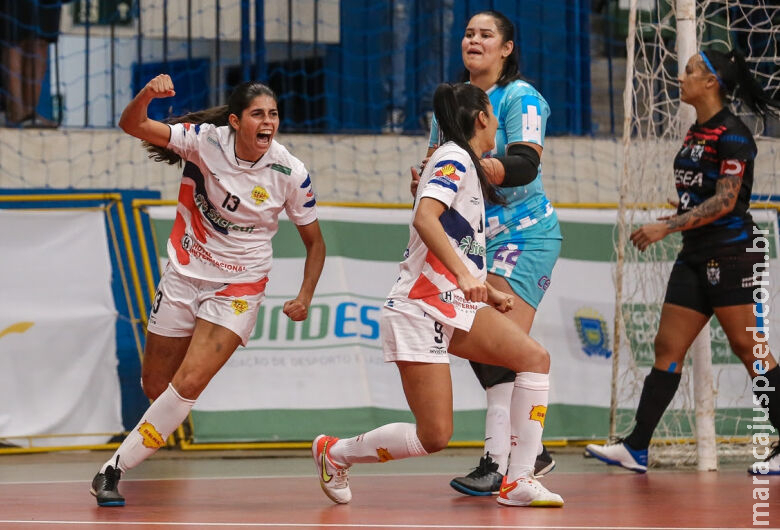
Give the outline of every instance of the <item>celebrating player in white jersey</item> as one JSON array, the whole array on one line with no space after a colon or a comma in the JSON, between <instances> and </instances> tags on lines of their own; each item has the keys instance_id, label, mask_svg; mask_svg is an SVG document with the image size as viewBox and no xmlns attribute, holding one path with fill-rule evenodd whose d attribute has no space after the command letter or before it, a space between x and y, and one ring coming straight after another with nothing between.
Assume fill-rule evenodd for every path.
<instances>
[{"instance_id":1,"label":"celebrating player in white jersey","mask_svg":"<svg viewBox=\"0 0 780 530\"><path fill-rule=\"evenodd\" d=\"M100 506L124 506L125 500L117 489L120 476L155 452L189 413L198 396L240 344L245 345L256 322L272 262L271 240L278 228L278 217L283 209L296 226L307 252L299 295L284 303L283 312L294 321L305 320L325 259L325 246L318 222L311 180L303 164L274 139L279 123L276 95L266 86L255 82L240 84L231 95L227 105L190 114L171 120L172 126L147 118L147 107L153 99L175 96L174 87L168 74L154 77L124 109L119 125L127 133L146 141L156 160L184 164L175 222L167 244L170 263L162 275L151 309L142 370L143 392L154 401L121 445L93 479L91 491Z\"/></svg>"},{"instance_id":2,"label":"celebrating player in white jersey","mask_svg":"<svg viewBox=\"0 0 780 530\"><path fill-rule=\"evenodd\" d=\"M381 312L381 330L385 360L398 366L405 395L417 423L390 423L353 438L343 440L322 434L313 441L312 451L322 489L337 504L351 501L347 470L355 462L380 462L429 454L445 448L453 432L452 391L448 352L473 360L507 367L516 373L511 405L512 434L517 440L498 501L509 506L563 506L562 497L547 490L533 476L536 451L541 439L548 399L549 377L549 356L543 348L502 313L512 308L512 297L486 284L484 196L500 203L501 199L486 178L476 154L492 150L498 123L486 93L474 84L440 85L434 94L434 110L446 143L434 152L422 175L415 202L406 259L400 264L401 273Z\"/></svg>"}]
</instances>

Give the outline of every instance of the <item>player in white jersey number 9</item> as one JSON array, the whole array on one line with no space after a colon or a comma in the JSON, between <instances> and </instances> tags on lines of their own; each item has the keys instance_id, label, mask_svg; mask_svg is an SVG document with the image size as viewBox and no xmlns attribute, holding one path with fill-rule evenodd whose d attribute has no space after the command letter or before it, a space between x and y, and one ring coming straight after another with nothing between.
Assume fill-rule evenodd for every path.
<instances>
[{"instance_id":1,"label":"player in white jersey number 9","mask_svg":"<svg viewBox=\"0 0 780 530\"><path fill-rule=\"evenodd\" d=\"M474 84L440 85L434 95L434 111L445 141L432 155L422 175L415 203L406 258L400 265L400 274L382 310L380 323L385 361L395 362L400 372L404 393L417 423L390 423L356 437L342 440L323 434L316 438L311 449L322 490L336 503L348 503L352 496L348 480L348 468L354 463L380 462L429 454L445 448L453 433L452 384L449 368L449 353L477 361L506 367L516 374L511 400L511 434L517 441L498 501L509 506L563 506L563 498L549 491L533 478L536 450L541 441L549 388L549 354L504 314L512 309L512 296L496 289L486 282L484 198L501 201L481 167L477 155L493 148L498 122L486 93Z\"/></svg>"}]
</instances>

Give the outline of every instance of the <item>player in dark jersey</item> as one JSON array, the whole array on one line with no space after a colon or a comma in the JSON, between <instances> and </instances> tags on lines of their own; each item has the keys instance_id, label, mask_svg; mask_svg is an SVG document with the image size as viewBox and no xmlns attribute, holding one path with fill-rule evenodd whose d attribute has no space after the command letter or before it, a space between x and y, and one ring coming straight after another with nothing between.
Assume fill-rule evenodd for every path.
<instances>
[{"instance_id":1,"label":"player in dark jersey","mask_svg":"<svg viewBox=\"0 0 780 530\"><path fill-rule=\"evenodd\" d=\"M761 118L778 113L780 102L768 97L748 69L742 56L736 50L726 54L711 49L692 56L680 76L681 100L695 107L697 117L674 160L674 177L679 200L676 214L642 226L631 234L631 242L641 251L670 233L682 231L683 246L671 272L655 342L655 363L645 380L635 418L636 424L629 437L609 445L588 445L586 451L602 461L639 472L647 471L647 451L653 432L677 390L686 353L700 331L714 313L725 332L733 351L746 367L753 381L753 405L767 409L769 420L775 430L780 429L780 369L769 351L764 320L770 309L762 304L767 302L768 258L766 254L768 234L757 227L748 211L753 181L754 160L758 150L749 129L727 108L728 95L733 94ZM780 474L780 443L770 449L768 437L764 437L764 448L753 452L758 461L748 471L753 474Z\"/></svg>"}]
</instances>

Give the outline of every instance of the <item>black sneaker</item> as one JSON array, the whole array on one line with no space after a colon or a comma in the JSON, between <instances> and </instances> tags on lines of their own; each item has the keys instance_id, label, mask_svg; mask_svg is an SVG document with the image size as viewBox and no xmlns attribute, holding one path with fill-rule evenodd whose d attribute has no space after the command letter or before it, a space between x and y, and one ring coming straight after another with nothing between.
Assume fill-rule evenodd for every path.
<instances>
[{"instance_id":1,"label":"black sneaker","mask_svg":"<svg viewBox=\"0 0 780 530\"><path fill-rule=\"evenodd\" d=\"M103 506L107 507L114 506L125 506L125 499L118 491L118 485L121 475L121 470L108 465L104 473L98 473L93 479L90 491L91 494L96 497L98 506Z\"/></svg>"},{"instance_id":2,"label":"black sneaker","mask_svg":"<svg viewBox=\"0 0 780 530\"><path fill-rule=\"evenodd\" d=\"M551 456L547 450L547 448L543 446L543 450L541 454L537 455L534 467L534 477L538 479L540 477L545 475L553 470L556 464L555 460Z\"/></svg>"},{"instance_id":3,"label":"black sneaker","mask_svg":"<svg viewBox=\"0 0 780 530\"><path fill-rule=\"evenodd\" d=\"M498 464L494 462L488 453L480 459L479 466L470 473L464 477L456 477L450 482L450 486L463 494L475 496L488 496L499 492L503 478L502 474L498 472Z\"/></svg>"}]
</instances>

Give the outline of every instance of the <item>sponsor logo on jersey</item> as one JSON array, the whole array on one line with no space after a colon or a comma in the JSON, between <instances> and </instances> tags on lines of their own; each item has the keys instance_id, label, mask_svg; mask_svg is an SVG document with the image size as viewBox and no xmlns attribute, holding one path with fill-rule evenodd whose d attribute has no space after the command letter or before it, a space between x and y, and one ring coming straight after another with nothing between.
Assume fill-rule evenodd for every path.
<instances>
[{"instance_id":1,"label":"sponsor logo on jersey","mask_svg":"<svg viewBox=\"0 0 780 530\"><path fill-rule=\"evenodd\" d=\"M288 167L277 163L274 163L270 165L271 169L282 173L289 176L290 175L292 170Z\"/></svg>"},{"instance_id":2,"label":"sponsor logo on jersey","mask_svg":"<svg viewBox=\"0 0 780 530\"><path fill-rule=\"evenodd\" d=\"M222 148L217 139L213 136L209 135L207 138L207 141L221 150L222 150Z\"/></svg>"},{"instance_id":3,"label":"sponsor logo on jersey","mask_svg":"<svg viewBox=\"0 0 780 530\"><path fill-rule=\"evenodd\" d=\"M708 282L713 286L717 285L720 281L720 272L719 263L716 259L712 259L707 262L706 270L706 274Z\"/></svg>"},{"instance_id":4,"label":"sponsor logo on jersey","mask_svg":"<svg viewBox=\"0 0 780 530\"><path fill-rule=\"evenodd\" d=\"M545 291L549 288L551 281L549 277L545 275L544 275L538 279L537 286L540 288L544 291Z\"/></svg>"},{"instance_id":5,"label":"sponsor logo on jersey","mask_svg":"<svg viewBox=\"0 0 780 530\"><path fill-rule=\"evenodd\" d=\"M262 203L270 197L266 189L260 186L256 186L251 193L251 199L254 200L256 205L258 205Z\"/></svg>"},{"instance_id":6,"label":"sponsor logo on jersey","mask_svg":"<svg viewBox=\"0 0 780 530\"><path fill-rule=\"evenodd\" d=\"M703 182L703 173L699 171L676 169L674 170L676 187L680 187L701 186Z\"/></svg>"},{"instance_id":7,"label":"sponsor logo on jersey","mask_svg":"<svg viewBox=\"0 0 780 530\"><path fill-rule=\"evenodd\" d=\"M247 311L249 307L248 303L245 300L237 299L231 302L232 309L237 316Z\"/></svg>"},{"instance_id":8,"label":"sponsor logo on jersey","mask_svg":"<svg viewBox=\"0 0 780 530\"><path fill-rule=\"evenodd\" d=\"M547 407L542 405L536 405L531 408L529 418L530 420L539 422L542 427L544 427L544 424L546 415Z\"/></svg>"},{"instance_id":9,"label":"sponsor logo on jersey","mask_svg":"<svg viewBox=\"0 0 780 530\"><path fill-rule=\"evenodd\" d=\"M193 240L192 239L188 234L184 234L181 239L180 243L183 250L188 251L192 248L193 244Z\"/></svg>"},{"instance_id":10,"label":"sponsor logo on jersey","mask_svg":"<svg viewBox=\"0 0 780 530\"><path fill-rule=\"evenodd\" d=\"M200 194L195 194L195 200L196 206L200 209L204 216L210 220L216 226L230 230L250 233L254 231L255 225L242 226L234 223L224 218L215 207L211 206L204 196Z\"/></svg>"},{"instance_id":11,"label":"sponsor logo on jersey","mask_svg":"<svg viewBox=\"0 0 780 530\"><path fill-rule=\"evenodd\" d=\"M161 447L164 445L165 441L152 423L145 421L138 427L138 431L142 438L142 444L146 447L156 449Z\"/></svg>"},{"instance_id":12,"label":"sponsor logo on jersey","mask_svg":"<svg viewBox=\"0 0 780 530\"><path fill-rule=\"evenodd\" d=\"M462 178L458 175L458 171L465 175L466 168L459 162L454 160L441 160L435 166L436 170L433 177L429 182L434 183L456 192L458 188L457 182Z\"/></svg>"},{"instance_id":13,"label":"sponsor logo on jersey","mask_svg":"<svg viewBox=\"0 0 780 530\"><path fill-rule=\"evenodd\" d=\"M745 162L740 160L734 159L728 159L722 161L720 172L725 175L736 176L742 178L744 173L745 167Z\"/></svg>"},{"instance_id":14,"label":"sponsor logo on jersey","mask_svg":"<svg viewBox=\"0 0 780 530\"><path fill-rule=\"evenodd\" d=\"M246 270L245 266L240 264L223 262L214 258L210 252L197 242L191 240L191 247L189 250L191 256L202 261L210 264L222 270L234 272L242 272Z\"/></svg>"},{"instance_id":15,"label":"sponsor logo on jersey","mask_svg":"<svg viewBox=\"0 0 780 530\"><path fill-rule=\"evenodd\" d=\"M612 353L609 347L609 341L607 324L604 318L595 309L587 307L582 307L575 312L574 321L581 344L583 352L589 357L599 357L610 358Z\"/></svg>"},{"instance_id":16,"label":"sponsor logo on jersey","mask_svg":"<svg viewBox=\"0 0 780 530\"><path fill-rule=\"evenodd\" d=\"M480 256L484 257L486 253L485 247L480 244L477 238L472 238L472 236L465 236L460 240L459 244L459 248L464 254L471 255Z\"/></svg>"}]
</instances>

